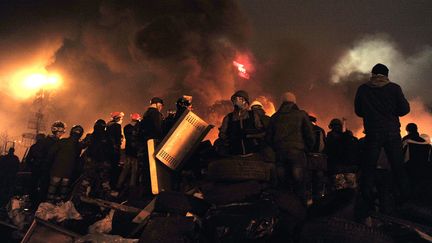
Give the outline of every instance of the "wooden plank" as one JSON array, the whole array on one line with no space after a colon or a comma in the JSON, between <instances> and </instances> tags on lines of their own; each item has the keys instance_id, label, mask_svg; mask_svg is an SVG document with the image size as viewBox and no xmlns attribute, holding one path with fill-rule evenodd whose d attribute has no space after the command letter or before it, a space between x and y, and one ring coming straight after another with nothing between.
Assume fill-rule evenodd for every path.
<instances>
[{"instance_id":1,"label":"wooden plank","mask_svg":"<svg viewBox=\"0 0 432 243\"><path fill-rule=\"evenodd\" d=\"M109 208L122 211L125 212L134 213L138 213L142 210L141 209L133 207L127 206L117 203L104 200L100 199L96 199L82 196L80 198L82 202L83 202L95 205L106 208Z\"/></svg>"}]
</instances>

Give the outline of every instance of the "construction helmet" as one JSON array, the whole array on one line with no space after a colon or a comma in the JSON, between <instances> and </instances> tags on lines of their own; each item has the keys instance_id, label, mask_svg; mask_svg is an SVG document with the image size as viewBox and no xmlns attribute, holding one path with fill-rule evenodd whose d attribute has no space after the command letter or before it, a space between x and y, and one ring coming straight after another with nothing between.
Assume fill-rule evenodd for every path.
<instances>
[{"instance_id":1,"label":"construction helmet","mask_svg":"<svg viewBox=\"0 0 432 243\"><path fill-rule=\"evenodd\" d=\"M117 111L115 112L111 112L110 114L111 118L116 119L124 117L124 113L122 112Z\"/></svg>"},{"instance_id":2,"label":"construction helmet","mask_svg":"<svg viewBox=\"0 0 432 243\"><path fill-rule=\"evenodd\" d=\"M140 114L136 113L132 113L130 116L131 120L136 121L142 120L141 119L141 118Z\"/></svg>"}]
</instances>

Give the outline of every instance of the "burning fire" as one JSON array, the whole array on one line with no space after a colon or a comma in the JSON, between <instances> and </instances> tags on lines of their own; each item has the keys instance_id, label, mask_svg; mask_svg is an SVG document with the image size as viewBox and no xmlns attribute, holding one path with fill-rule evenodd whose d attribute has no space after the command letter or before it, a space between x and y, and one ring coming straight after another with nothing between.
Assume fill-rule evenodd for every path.
<instances>
[{"instance_id":1,"label":"burning fire","mask_svg":"<svg viewBox=\"0 0 432 243\"><path fill-rule=\"evenodd\" d=\"M250 76L246 69L244 65L238 62L234 61L233 60L233 64L237 69L238 71L238 75L243 78L245 79L249 79L250 77Z\"/></svg>"},{"instance_id":2,"label":"burning fire","mask_svg":"<svg viewBox=\"0 0 432 243\"><path fill-rule=\"evenodd\" d=\"M252 63L253 59L253 55L250 53L237 53L234 61L233 62L234 67L237 69L238 76L244 79L250 79L250 74L254 72L254 67Z\"/></svg>"},{"instance_id":3,"label":"burning fire","mask_svg":"<svg viewBox=\"0 0 432 243\"><path fill-rule=\"evenodd\" d=\"M15 73L10 84L13 94L17 97L22 99L26 99L36 94L40 89L49 90L54 90L60 88L62 83L62 79L60 75L53 73L49 73L43 69L28 69L26 70L22 70Z\"/></svg>"}]
</instances>

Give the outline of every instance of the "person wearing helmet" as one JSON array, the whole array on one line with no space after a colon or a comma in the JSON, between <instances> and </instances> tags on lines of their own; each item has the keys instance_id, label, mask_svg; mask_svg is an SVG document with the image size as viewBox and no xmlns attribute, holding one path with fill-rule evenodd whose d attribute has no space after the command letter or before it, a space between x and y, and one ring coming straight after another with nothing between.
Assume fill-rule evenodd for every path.
<instances>
[{"instance_id":1,"label":"person wearing helmet","mask_svg":"<svg viewBox=\"0 0 432 243\"><path fill-rule=\"evenodd\" d=\"M106 131L106 122L102 119L98 119L93 126L93 132L86 135L82 142L82 146L85 150L81 157L84 162L83 175L79 192L79 194L88 196L88 192L99 198L110 199L111 188L110 183L110 174L112 154L114 152L112 142Z\"/></svg>"},{"instance_id":2,"label":"person wearing helmet","mask_svg":"<svg viewBox=\"0 0 432 243\"><path fill-rule=\"evenodd\" d=\"M47 196L50 179L50 174L51 164L48 158L48 152L53 145L63 136L65 132L67 127L65 123L61 121L55 121L51 126L51 134L43 138L33 147L31 155L29 160L31 160L31 164L30 168L32 173L32 181L30 189L30 198L32 202L32 206L36 208L40 202L45 201Z\"/></svg>"},{"instance_id":3,"label":"person wearing helmet","mask_svg":"<svg viewBox=\"0 0 432 243\"><path fill-rule=\"evenodd\" d=\"M256 138L254 137L259 129L263 129L263 125L256 114L249 109L249 96L247 92L243 90L239 90L231 96L231 100L234 107L234 110L225 116L219 129L219 143L222 148L216 148L224 154L226 150L229 155L248 155L259 152L259 147Z\"/></svg>"},{"instance_id":4,"label":"person wearing helmet","mask_svg":"<svg viewBox=\"0 0 432 243\"><path fill-rule=\"evenodd\" d=\"M151 192L150 176L150 172L148 158L147 140L151 139L155 139L160 140L163 138L163 122L164 118L161 112L164 106L164 103L162 99L158 97L153 97L150 101L150 105L147 110L144 114L139 126L138 142L139 144L138 154L137 154L139 162L142 166L141 176L142 178L142 183L145 188L147 194Z\"/></svg>"},{"instance_id":5,"label":"person wearing helmet","mask_svg":"<svg viewBox=\"0 0 432 243\"><path fill-rule=\"evenodd\" d=\"M139 123L142 117L137 113L130 114L131 122L124 127L124 134L126 142L125 149L126 160L121 173L119 179L117 183L117 190L120 190L128 174L130 179L128 184L131 188L136 185L138 174L138 161L137 157L138 141L138 132Z\"/></svg>"},{"instance_id":6,"label":"person wearing helmet","mask_svg":"<svg viewBox=\"0 0 432 243\"><path fill-rule=\"evenodd\" d=\"M178 99L176 103L176 110L174 114L174 116L169 116L169 113L166 119L164 121L164 135L168 134L168 133L183 114L186 110L192 111L191 110L193 109L192 104L192 96L184 95Z\"/></svg>"},{"instance_id":7,"label":"person wearing helmet","mask_svg":"<svg viewBox=\"0 0 432 243\"><path fill-rule=\"evenodd\" d=\"M79 141L83 134L84 130L81 125L76 125L71 128L70 132L70 136L67 138L63 138L56 142L50 150L48 154L48 159L52 162L52 166L50 172L50 183L48 191L48 195L47 199L51 202L61 201L65 201L67 196L69 192L69 185L72 178L77 167L79 156L81 153L82 147Z\"/></svg>"},{"instance_id":8,"label":"person wearing helmet","mask_svg":"<svg viewBox=\"0 0 432 243\"><path fill-rule=\"evenodd\" d=\"M123 120L124 114L123 112L113 112L109 115L111 115L112 120L107 123L106 131L108 135L111 140L111 144L113 145L113 150L111 162L111 171L110 175L111 179L110 178L111 187L115 187L116 181L120 173L120 169L121 145L123 140L122 129L121 125Z\"/></svg>"},{"instance_id":9,"label":"person wearing helmet","mask_svg":"<svg viewBox=\"0 0 432 243\"><path fill-rule=\"evenodd\" d=\"M343 124L342 120L336 118L331 120L329 127L330 131L328 132L325 151L328 157L328 173L332 180L333 184L332 189L356 188L357 184L356 174L358 169L359 158L359 142L357 138L353 136L352 132L348 130L343 131Z\"/></svg>"}]
</instances>

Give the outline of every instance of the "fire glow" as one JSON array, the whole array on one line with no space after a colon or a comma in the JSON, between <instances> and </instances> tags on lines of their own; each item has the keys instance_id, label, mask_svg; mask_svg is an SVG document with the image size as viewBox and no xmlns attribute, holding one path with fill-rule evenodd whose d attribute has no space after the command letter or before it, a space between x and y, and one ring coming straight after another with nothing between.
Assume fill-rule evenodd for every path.
<instances>
[{"instance_id":1,"label":"fire glow","mask_svg":"<svg viewBox=\"0 0 432 243\"><path fill-rule=\"evenodd\" d=\"M245 79L249 79L250 77L250 76L245 67L246 66L238 62L234 61L233 60L233 65L237 68L238 72L238 75L243 78Z\"/></svg>"},{"instance_id":2,"label":"fire glow","mask_svg":"<svg viewBox=\"0 0 432 243\"><path fill-rule=\"evenodd\" d=\"M12 90L16 98L26 99L36 94L40 89L49 90L54 90L60 88L62 82L61 75L49 73L45 70L35 70L29 69L31 70L25 70L17 72L12 79L11 86Z\"/></svg>"}]
</instances>

